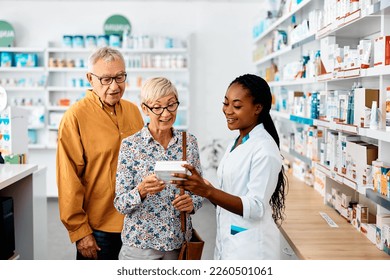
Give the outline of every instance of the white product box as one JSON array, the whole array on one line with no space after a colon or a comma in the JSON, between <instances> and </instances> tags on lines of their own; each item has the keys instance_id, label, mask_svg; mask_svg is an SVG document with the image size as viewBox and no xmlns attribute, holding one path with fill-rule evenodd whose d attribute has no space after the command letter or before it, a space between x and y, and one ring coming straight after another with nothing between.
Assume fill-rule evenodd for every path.
<instances>
[{"instance_id":1,"label":"white product box","mask_svg":"<svg viewBox=\"0 0 390 280\"><path fill-rule=\"evenodd\" d=\"M326 72L327 73L329 73L333 72L334 68L334 49L337 48L336 45L336 40L335 36L328 36L320 40L321 55L321 59Z\"/></svg>"},{"instance_id":2,"label":"white product box","mask_svg":"<svg viewBox=\"0 0 390 280\"><path fill-rule=\"evenodd\" d=\"M155 170L154 170L157 177L165 182L168 182L172 180L183 180L183 179L171 176L172 173L178 173L187 174L187 169L185 169L182 165L188 163L185 161L157 161L155 166Z\"/></svg>"},{"instance_id":3,"label":"white product box","mask_svg":"<svg viewBox=\"0 0 390 280\"><path fill-rule=\"evenodd\" d=\"M374 40L374 66L382 66L389 65L390 63L390 36L380 36Z\"/></svg>"},{"instance_id":4,"label":"white product box","mask_svg":"<svg viewBox=\"0 0 390 280\"><path fill-rule=\"evenodd\" d=\"M354 124L358 126L361 126L362 119L363 117L363 125L366 126L365 124L369 124L369 120L366 119L365 114L365 108L369 108L371 109L373 101L377 101L378 105L379 103L379 90L377 89L355 88L357 89L354 89Z\"/></svg>"},{"instance_id":5,"label":"white product box","mask_svg":"<svg viewBox=\"0 0 390 280\"><path fill-rule=\"evenodd\" d=\"M357 228L360 232L361 226L361 224L365 223L366 224L368 223L369 215L369 208L366 206L360 205L362 204L357 204L356 211L357 224Z\"/></svg>"},{"instance_id":6,"label":"white product box","mask_svg":"<svg viewBox=\"0 0 390 280\"><path fill-rule=\"evenodd\" d=\"M367 237L372 243L373 244L375 245L376 243L376 239L375 241L376 235L376 225L374 224L367 224Z\"/></svg>"}]
</instances>

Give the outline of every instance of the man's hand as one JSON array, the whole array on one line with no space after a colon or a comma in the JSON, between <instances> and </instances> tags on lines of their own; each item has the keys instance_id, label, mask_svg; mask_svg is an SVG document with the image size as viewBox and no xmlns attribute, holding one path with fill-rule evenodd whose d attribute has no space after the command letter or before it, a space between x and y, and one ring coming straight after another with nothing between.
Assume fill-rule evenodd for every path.
<instances>
[{"instance_id":1,"label":"man's hand","mask_svg":"<svg viewBox=\"0 0 390 280\"><path fill-rule=\"evenodd\" d=\"M81 239L77 241L76 242L76 246L78 251L86 258L93 259L97 259L97 251L99 251L101 250L99 246L98 246L94 237L92 234L90 234Z\"/></svg>"}]
</instances>

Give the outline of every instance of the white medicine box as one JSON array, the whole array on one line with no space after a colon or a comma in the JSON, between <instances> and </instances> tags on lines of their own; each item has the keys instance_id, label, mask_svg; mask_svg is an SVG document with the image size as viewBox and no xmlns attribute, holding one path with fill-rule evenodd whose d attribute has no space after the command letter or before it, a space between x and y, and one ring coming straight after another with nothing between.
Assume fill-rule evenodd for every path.
<instances>
[{"instance_id":1,"label":"white medicine box","mask_svg":"<svg viewBox=\"0 0 390 280\"><path fill-rule=\"evenodd\" d=\"M164 182L168 182L172 180L181 180L183 179L176 177L174 177L170 174L174 173L178 173L187 174L187 169L182 166L183 164L187 164L187 162L185 161L157 161L155 167L155 173L158 179L164 181Z\"/></svg>"},{"instance_id":2,"label":"white medicine box","mask_svg":"<svg viewBox=\"0 0 390 280\"><path fill-rule=\"evenodd\" d=\"M358 126L361 126L362 120L363 117L363 126L368 126L369 124L369 120L365 113L365 108L367 108L371 109L372 105L372 102L375 101L379 104L379 90L377 89L356 88L355 90L354 88L354 124Z\"/></svg>"}]
</instances>

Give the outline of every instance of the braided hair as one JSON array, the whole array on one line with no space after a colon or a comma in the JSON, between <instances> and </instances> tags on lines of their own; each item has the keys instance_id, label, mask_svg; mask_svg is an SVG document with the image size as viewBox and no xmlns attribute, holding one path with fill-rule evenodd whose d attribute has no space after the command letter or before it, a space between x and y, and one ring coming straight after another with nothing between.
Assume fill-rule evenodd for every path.
<instances>
[{"instance_id":1,"label":"braided hair","mask_svg":"<svg viewBox=\"0 0 390 280\"><path fill-rule=\"evenodd\" d=\"M280 148L280 142L278 134L269 112L272 104L272 97L269 85L265 80L258 76L251 74L245 74L232 81L229 87L234 84L238 84L242 86L253 99L253 104L261 104L263 108L258 118L258 124L263 124L265 129L273 138L279 148ZM272 216L276 224L280 226L284 219L285 201L285 196L288 186L287 178L284 171L283 165L278 175L278 179L276 188L269 202L273 212Z\"/></svg>"}]
</instances>

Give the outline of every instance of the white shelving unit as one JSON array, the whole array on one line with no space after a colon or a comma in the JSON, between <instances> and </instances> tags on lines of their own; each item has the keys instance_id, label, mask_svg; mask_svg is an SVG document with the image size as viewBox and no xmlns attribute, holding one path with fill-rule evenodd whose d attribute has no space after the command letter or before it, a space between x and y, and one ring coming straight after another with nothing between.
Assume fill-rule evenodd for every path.
<instances>
[{"instance_id":1,"label":"white shelving unit","mask_svg":"<svg viewBox=\"0 0 390 280\"><path fill-rule=\"evenodd\" d=\"M384 129L386 87L390 86L390 66L385 66L354 70L354 76L341 73L331 73L325 77L303 78L288 80L268 81L272 92L281 92L281 90L288 90L306 92L314 92L334 90L350 90L355 82L359 82L364 88L379 89L379 107L382 113L380 128L376 130L315 119L305 118L273 110L271 114L279 128L279 133L288 140L292 128L311 126L321 127L326 131L334 131L353 136L358 136L378 146L378 157L381 161L390 163L390 132ZM335 36L337 44L342 47L350 44L356 47L361 39L373 39L377 37L390 34L390 14L389 1L381 1L368 8L336 21L315 33L310 33L295 44L291 44L280 50L259 58L255 55L254 65L258 74L266 78L266 69L275 64L280 70L285 65L293 61L297 61L311 50L320 50L320 40L329 36ZM326 180L324 203L326 203L326 195L332 191L330 185L336 185L369 206L374 213L370 212L375 215L380 206L390 211L390 199L374 192L365 186L359 185L342 174L334 171L288 148L283 148L286 158L299 159L325 174ZM293 14L296 18L298 24L308 17L308 13L316 9L323 10L323 1L309 1L303 1L292 11L281 17L259 36L253 40L254 52L273 36L273 31L280 29L287 30ZM364 108L355 108L356 111Z\"/></svg>"},{"instance_id":2,"label":"white shelving unit","mask_svg":"<svg viewBox=\"0 0 390 280\"><path fill-rule=\"evenodd\" d=\"M0 82L9 94L9 102L15 105L28 107L32 112L42 105L45 109L40 126L36 121L28 128L34 133L37 141L29 144L29 149L55 149L56 132L58 125L59 115L64 113L72 103L83 97L89 85L85 77L87 70L87 59L92 50L85 48L23 48L15 47L13 48L0 48L0 52L21 53L35 53L38 57L38 67L0 67L1 78ZM127 64L128 82L124 98L134 102L139 105L140 88L144 80L150 77L159 75L168 77L176 84L179 92L181 105L178 110L178 117L175 127L187 129L189 124L189 53L188 48L169 48L163 49L148 48L146 49L120 49L124 56ZM61 99L69 99L69 105L60 102ZM57 114L55 121L51 118L53 114ZM58 63L56 68L53 63ZM34 105L39 101L39 106Z\"/></svg>"},{"instance_id":3,"label":"white shelving unit","mask_svg":"<svg viewBox=\"0 0 390 280\"><path fill-rule=\"evenodd\" d=\"M14 103L21 103L22 100L36 118L43 107L42 123L34 123L29 126L29 132L37 141L29 144L29 161L41 165L47 166L47 196L52 197L57 196L55 173L55 158L56 144L59 120L64 112L78 99L83 97L88 87L86 78L87 66L87 60L92 50L85 48L72 48L50 47L54 44L49 43L47 48L0 48L0 52L25 53L36 53L38 57L38 67L0 67L0 82L5 88L8 94L8 101ZM131 101L138 105L140 104L139 96L142 83L148 78L156 76L163 76L169 78L176 86L179 92L180 104L176 122L174 126L179 129L188 129L190 121L189 117L190 99L190 59L189 54L190 38L188 38L181 48L158 48L120 49L126 61L126 72L128 73L126 90L123 98ZM16 85L20 78L34 81L35 85ZM31 105L31 100L37 101L40 100L39 106ZM65 101L60 99L69 99L69 106ZM58 63L65 63L60 68ZM57 68L53 63L57 61Z\"/></svg>"}]
</instances>

